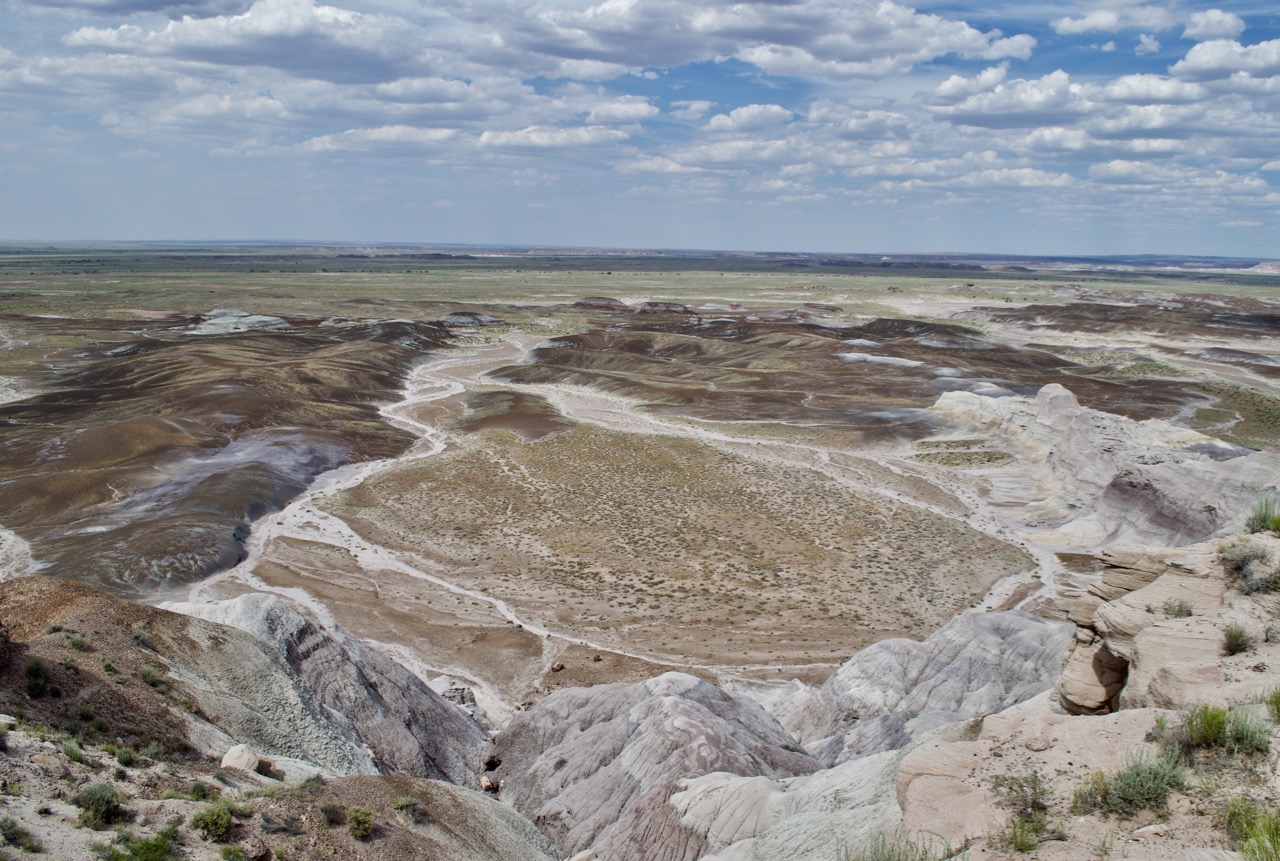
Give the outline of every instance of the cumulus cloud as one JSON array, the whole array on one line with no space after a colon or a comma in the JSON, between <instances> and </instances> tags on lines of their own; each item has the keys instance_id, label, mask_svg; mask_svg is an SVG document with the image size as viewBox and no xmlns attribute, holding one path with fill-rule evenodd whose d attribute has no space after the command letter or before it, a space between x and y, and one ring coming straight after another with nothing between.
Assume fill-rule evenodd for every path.
<instances>
[{"instance_id":1,"label":"cumulus cloud","mask_svg":"<svg viewBox=\"0 0 1280 861\"><path fill-rule=\"evenodd\" d=\"M540 126L532 126L513 131L491 130L484 131L479 138L480 146L539 149L592 146L614 143L627 139L629 135L625 131L597 126L564 128Z\"/></svg>"},{"instance_id":2,"label":"cumulus cloud","mask_svg":"<svg viewBox=\"0 0 1280 861\"><path fill-rule=\"evenodd\" d=\"M1037 79L1032 80L1020 79L999 83L985 91L976 92L958 101L948 98L926 101L926 107L936 115L957 124L997 129L1069 124L1073 120L1088 113L1090 108L1082 86L1072 82L1068 73L1061 69ZM949 93L959 89L957 84L947 88Z\"/></svg>"},{"instance_id":3,"label":"cumulus cloud","mask_svg":"<svg viewBox=\"0 0 1280 861\"><path fill-rule=\"evenodd\" d=\"M920 12L890 0L793 0L784 4L765 0L718 5L671 0L606 0L583 8L525 7L521 20L505 40L531 53L551 58L606 61L632 68L678 65L721 57L734 57L773 74L800 75L838 80L882 77L949 54L973 58L1028 57L1036 41L1026 33L1007 36L997 30L983 32L962 21Z\"/></svg>"},{"instance_id":4,"label":"cumulus cloud","mask_svg":"<svg viewBox=\"0 0 1280 861\"><path fill-rule=\"evenodd\" d=\"M302 143L299 148L306 151L324 153L365 152L382 149L415 150L432 147L453 137L455 132L449 129L434 129L397 125L367 129L355 129L314 137Z\"/></svg>"},{"instance_id":5,"label":"cumulus cloud","mask_svg":"<svg viewBox=\"0 0 1280 861\"><path fill-rule=\"evenodd\" d=\"M1235 39L1245 30L1245 23L1238 15L1218 9L1213 9L1192 14L1181 38L1199 41L1219 39Z\"/></svg>"},{"instance_id":6,"label":"cumulus cloud","mask_svg":"<svg viewBox=\"0 0 1280 861\"><path fill-rule=\"evenodd\" d=\"M1131 104L1188 103L1202 101L1210 94L1204 86L1158 75L1148 74L1133 74L1118 77L1101 86L1089 88L1090 97L1096 100Z\"/></svg>"},{"instance_id":7,"label":"cumulus cloud","mask_svg":"<svg viewBox=\"0 0 1280 861\"><path fill-rule=\"evenodd\" d=\"M792 112L782 106L774 104L753 104L731 110L728 114L716 114L706 124L707 129L718 132L754 132L781 127L793 117Z\"/></svg>"},{"instance_id":8,"label":"cumulus cloud","mask_svg":"<svg viewBox=\"0 0 1280 861\"><path fill-rule=\"evenodd\" d=\"M588 124L628 124L640 122L658 115L660 111L645 98L636 96L623 96L595 106L590 111L587 118Z\"/></svg>"},{"instance_id":9,"label":"cumulus cloud","mask_svg":"<svg viewBox=\"0 0 1280 861\"><path fill-rule=\"evenodd\" d=\"M1126 8L1106 8L1096 9L1079 18L1063 17L1056 19L1051 23L1053 28L1059 35L1075 35L1096 32L1117 32L1127 29L1162 30L1173 25L1174 19L1170 11L1160 6L1142 5Z\"/></svg>"},{"instance_id":10,"label":"cumulus cloud","mask_svg":"<svg viewBox=\"0 0 1280 861\"><path fill-rule=\"evenodd\" d=\"M183 59L223 65L272 67L304 77L346 82L376 82L401 78L404 59L418 52L414 42L415 29L399 18L361 13L331 6L318 5L311 0L258 0L242 14L206 18L184 17L157 30L130 23L113 28L84 27L67 34L63 40L67 46Z\"/></svg>"},{"instance_id":11,"label":"cumulus cloud","mask_svg":"<svg viewBox=\"0 0 1280 861\"><path fill-rule=\"evenodd\" d=\"M1143 33L1138 38L1138 43L1135 49L1135 53L1140 56L1158 53L1161 49L1161 44L1153 35Z\"/></svg>"},{"instance_id":12,"label":"cumulus cloud","mask_svg":"<svg viewBox=\"0 0 1280 861\"><path fill-rule=\"evenodd\" d=\"M714 105L713 101L705 100L678 100L671 103L672 110L670 112L671 116L680 120L695 121L704 117Z\"/></svg>"},{"instance_id":13,"label":"cumulus cloud","mask_svg":"<svg viewBox=\"0 0 1280 861\"><path fill-rule=\"evenodd\" d=\"M1248 46L1232 40L1214 40L1201 42L1193 46L1186 56L1171 67L1171 72L1176 76L1195 81L1207 81L1225 78L1240 73L1255 77L1267 77L1280 76L1280 38Z\"/></svg>"}]
</instances>

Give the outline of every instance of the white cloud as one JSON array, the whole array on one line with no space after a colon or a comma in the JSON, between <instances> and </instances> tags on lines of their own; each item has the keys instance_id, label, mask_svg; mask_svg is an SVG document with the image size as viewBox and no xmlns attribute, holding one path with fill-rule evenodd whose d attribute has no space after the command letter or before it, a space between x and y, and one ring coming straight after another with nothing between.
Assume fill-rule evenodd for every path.
<instances>
[{"instance_id":1,"label":"white cloud","mask_svg":"<svg viewBox=\"0 0 1280 861\"><path fill-rule=\"evenodd\" d=\"M672 109L669 114L678 120L695 121L702 118L713 107L714 103L708 100L680 100L671 102Z\"/></svg>"},{"instance_id":2,"label":"white cloud","mask_svg":"<svg viewBox=\"0 0 1280 861\"><path fill-rule=\"evenodd\" d=\"M365 129L355 129L314 137L301 144L300 149L313 152L364 152L387 148L420 150L434 146L455 136L455 131L448 129L432 129L399 125Z\"/></svg>"},{"instance_id":3,"label":"white cloud","mask_svg":"<svg viewBox=\"0 0 1280 861\"><path fill-rule=\"evenodd\" d=\"M959 75L952 75L935 88L933 100L934 104L955 103L978 93L988 92L1004 81L1007 75L1008 63L1002 63L997 66L987 68L976 76L969 78Z\"/></svg>"},{"instance_id":4,"label":"white cloud","mask_svg":"<svg viewBox=\"0 0 1280 861\"><path fill-rule=\"evenodd\" d=\"M1158 75L1146 74L1132 74L1116 78L1099 87L1089 88L1089 96L1096 100L1131 104L1186 103L1202 101L1209 96L1208 90L1204 86Z\"/></svg>"},{"instance_id":5,"label":"white cloud","mask_svg":"<svg viewBox=\"0 0 1280 861\"><path fill-rule=\"evenodd\" d=\"M640 122L658 115L660 111L645 98L636 96L623 96L597 105L590 110L587 119L588 124L628 124Z\"/></svg>"},{"instance_id":6,"label":"white cloud","mask_svg":"<svg viewBox=\"0 0 1280 861\"><path fill-rule=\"evenodd\" d=\"M563 128L540 126L533 126L514 131L487 130L480 135L479 144L485 146L512 148L530 148L534 149L591 146L613 143L628 139L629 135L624 131L596 126Z\"/></svg>"},{"instance_id":7,"label":"white cloud","mask_svg":"<svg viewBox=\"0 0 1280 861\"><path fill-rule=\"evenodd\" d=\"M753 104L731 110L728 114L716 114L705 124L708 130L719 132L755 132L780 127L787 123L793 116L792 112L782 106L774 104Z\"/></svg>"},{"instance_id":8,"label":"white cloud","mask_svg":"<svg viewBox=\"0 0 1280 861\"><path fill-rule=\"evenodd\" d=\"M1161 49L1161 44L1154 36L1145 33L1138 36L1138 43L1135 49L1135 54L1141 56L1158 53Z\"/></svg>"},{"instance_id":9,"label":"white cloud","mask_svg":"<svg viewBox=\"0 0 1280 861\"><path fill-rule=\"evenodd\" d=\"M1064 17L1056 19L1052 22L1053 29L1061 35L1075 35L1093 32L1117 32L1127 29L1164 30L1173 25L1174 19L1170 11L1160 6L1143 5L1126 8L1108 8L1096 9L1079 18Z\"/></svg>"},{"instance_id":10,"label":"white cloud","mask_svg":"<svg viewBox=\"0 0 1280 861\"><path fill-rule=\"evenodd\" d=\"M1226 78L1240 72L1256 77L1280 76L1280 38L1248 46L1229 40L1212 40L1195 44L1183 59L1174 64L1171 71L1174 75L1191 80L1204 81Z\"/></svg>"},{"instance_id":11,"label":"white cloud","mask_svg":"<svg viewBox=\"0 0 1280 861\"><path fill-rule=\"evenodd\" d=\"M1067 72L1059 70L1034 80L1019 79L997 84L988 91L975 93L957 102L927 100L926 107L937 116L958 124L989 128L1013 128L1046 125L1062 125L1088 113L1091 108L1081 85L1072 83Z\"/></svg>"},{"instance_id":12,"label":"white cloud","mask_svg":"<svg viewBox=\"0 0 1280 861\"><path fill-rule=\"evenodd\" d=\"M1235 39L1245 30L1245 23L1238 15L1218 9L1192 13L1181 38L1199 41L1218 39Z\"/></svg>"},{"instance_id":13,"label":"white cloud","mask_svg":"<svg viewBox=\"0 0 1280 861\"><path fill-rule=\"evenodd\" d=\"M699 168L684 165L672 159L662 156L644 157L623 162L618 169L625 173L683 174L700 172Z\"/></svg>"}]
</instances>

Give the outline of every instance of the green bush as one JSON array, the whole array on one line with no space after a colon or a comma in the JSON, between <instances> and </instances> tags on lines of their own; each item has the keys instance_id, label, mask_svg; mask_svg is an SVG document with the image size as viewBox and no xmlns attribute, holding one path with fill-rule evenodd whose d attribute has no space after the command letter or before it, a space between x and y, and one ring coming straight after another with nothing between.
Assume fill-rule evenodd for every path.
<instances>
[{"instance_id":1,"label":"green bush","mask_svg":"<svg viewBox=\"0 0 1280 861\"><path fill-rule=\"evenodd\" d=\"M1196 748L1213 748L1226 746L1228 739L1228 711L1224 708L1208 705L1199 705L1188 714L1185 725L1187 745Z\"/></svg>"},{"instance_id":2,"label":"green bush","mask_svg":"<svg viewBox=\"0 0 1280 861\"><path fill-rule=\"evenodd\" d=\"M1110 790L1109 779L1105 773L1095 771L1086 783L1076 788L1074 792L1071 812L1076 815L1086 815L1103 809Z\"/></svg>"},{"instance_id":3,"label":"green bush","mask_svg":"<svg viewBox=\"0 0 1280 861\"><path fill-rule=\"evenodd\" d=\"M1253 717L1246 708L1234 707L1228 712L1227 746L1234 752L1249 754L1265 753L1269 749L1271 732L1269 727L1264 722Z\"/></svg>"},{"instance_id":4,"label":"green bush","mask_svg":"<svg viewBox=\"0 0 1280 861\"><path fill-rule=\"evenodd\" d=\"M79 743L74 739L66 739L62 745L62 750L65 756L70 760L77 763L83 763L83 752Z\"/></svg>"},{"instance_id":5,"label":"green bush","mask_svg":"<svg viewBox=\"0 0 1280 861\"><path fill-rule=\"evenodd\" d=\"M1237 845L1247 839L1264 811L1259 803L1248 797L1237 797L1228 800L1215 819L1215 825L1229 836L1233 845Z\"/></svg>"},{"instance_id":6,"label":"green bush","mask_svg":"<svg viewBox=\"0 0 1280 861\"><path fill-rule=\"evenodd\" d=\"M26 692L31 698L39 698L49 691L49 684L53 674L53 666L45 659L38 656L31 656L25 664Z\"/></svg>"},{"instance_id":7,"label":"green bush","mask_svg":"<svg viewBox=\"0 0 1280 861\"><path fill-rule=\"evenodd\" d=\"M346 816L351 835L359 840L366 840L373 834L373 822L372 813L368 808L360 806L354 806L347 809Z\"/></svg>"},{"instance_id":8,"label":"green bush","mask_svg":"<svg viewBox=\"0 0 1280 861\"><path fill-rule=\"evenodd\" d=\"M81 826L102 830L118 823L131 820L134 815L121 805L121 798L109 784L97 783L86 788L71 798L71 803L81 809L78 821Z\"/></svg>"},{"instance_id":9,"label":"green bush","mask_svg":"<svg viewBox=\"0 0 1280 861\"><path fill-rule=\"evenodd\" d=\"M1267 549L1253 544L1247 540L1237 540L1219 547L1219 558L1224 569L1242 592L1248 594L1273 591L1280 588L1280 572L1271 567L1272 557Z\"/></svg>"},{"instance_id":10,"label":"green bush","mask_svg":"<svg viewBox=\"0 0 1280 861\"><path fill-rule=\"evenodd\" d=\"M1274 497L1268 496L1258 500L1246 521L1245 528L1247 532L1256 533L1267 531L1280 532L1280 500Z\"/></svg>"},{"instance_id":11,"label":"green bush","mask_svg":"<svg viewBox=\"0 0 1280 861\"><path fill-rule=\"evenodd\" d=\"M135 750L131 747L125 746L117 749L115 755L117 762L122 766L131 766L136 761L137 755Z\"/></svg>"},{"instance_id":12,"label":"green bush","mask_svg":"<svg viewBox=\"0 0 1280 861\"><path fill-rule=\"evenodd\" d=\"M1240 852L1247 861L1280 861L1280 812L1261 814L1254 822L1247 837L1240 845Z\"/></svg>"},{"instance_id":13,"label":"green bush","mask_svg":"<svg viewBox=\"0 0 1280 861\"><path fill-rule=\"evenodd\" d=\"M37 838L24 828L12 817L6 816L0 819L0 836L6 844L27 852L38 853L43 852L43 846Z\"/></svg>"},{"instance_id":14,"label":"green bush","mask_svg":"<svg viewBox=\"0 0 1280 861\"><path fill-rule=\"evenodd\" d=\"M1102 810L1127 819L1145 808L1158 813L1166 809L1169 792L1185 788L1185 776L1176 756L1163 753L1159 755L1141 755L1134 759L1124 768L1107 778L1108 791L1102 802Z\"/></svg>"},{"instance_id":15,"label":"green bush","mask_svg":"<svg viewBox=\"0 0 1280 861\"><path fill-rule=\"evenodd\" d=\"M341 825L346 822L346 810L342 805L331 803L326 803L321 806L321 812L327 826L333 827Z\"/></svg>"},{"instance_id":16,"label":"green bush","mask_svg":"<svg viewBox=\"0 0 1280 861\"><path fill-rule=\"evenodd\" d=\"M151 837L137 837L127 834L120 834L117 845L109 845L98 843L90 844L90 849L96 858L102 861L181 861L180 842L176 825L171 824Z\"/></svg>"},{"instance_id":17,"label":"green bush","mask_svg":"<svg viewBox=\"0 0 1280 861\"><path fill-rule=\"evenodd\" d=\"M940 861L951 858L954 854L949 846L936 847L930 843L913 841L899 832L892 835L881 834L876 836L866 848L856 853L842 850L839 855L840 861Z\"/></svg>"},{"instance_id":18,"label":"green bush","mask_svg":"<svg viewBox=\"0 0 1280 861\"><path fill-rule=\"evenodd\" d=\"M89 646L87 639L81 634L77 633L67 637L68 644L78 651L86 651Z\"/></svg>"},{"instance_id":19,"label":"green bush","mask_svg":"<svg viewBox=\"0 0 1280 861\"><path fill-rule=\"evenodd\" d=\"M220 843L226 842L229 838L232 821L231 812L225 805L218 804L206 808L193 815L190 821L190 825L201 834L203 838L209 841Z\"/></svg>"},{"instance_id":20,"label":"green bush","mask_svg":"<svg viewBox=\"0 0 1280 861\"><path fill-rule=\"evenodd\" d=\"M1263 702L1267 707L1271 719L1275 722L1280 722L1280 687L1276 687L1266 692L1263 696Z\"/></svg>"},{"instance_id":21,"label":"green bush","mask_svg":"<svg viewBox=\"0 0 1280 861\"><path fill-rule=\"evenodd\" d=\"M1229 656L1240 654L1247 651L1253 647L1254 639L1241 624L1233 623L1225 628L1223 634L1223 646L1225 654Z\"/></svg>"},{"instance_id":22,"label":"green bush","mask_svg":"<svg viewBox=\"0 0 1280 861\"><path fill-rule=\"evenodd\" d=\"M1186 618L1193 616L1193 608L1189 601L1183 600L1166 599L1162 607L1164 613L1169 616L1175 618Z\"/></svg>"}]
</instances>

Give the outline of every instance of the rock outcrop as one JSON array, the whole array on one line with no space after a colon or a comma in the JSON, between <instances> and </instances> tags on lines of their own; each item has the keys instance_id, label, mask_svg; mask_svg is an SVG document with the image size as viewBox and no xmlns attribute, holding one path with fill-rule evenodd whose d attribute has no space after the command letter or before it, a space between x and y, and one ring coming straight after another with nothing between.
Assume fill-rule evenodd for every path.
<instances>
[{"instance_id":1,"label":"rock outcrop","mask_svg":"<svg viewBox=\"0 0 1280 861\"><path fill-rule=\"evenodd\" d=\"M256 738L265 750L314 761L345 773L401 773L442 779L474 788L487 735L470 716L440 696L400 664L354 640L340 630L324 628L274 596L256 593L210 604L169 604L168 609L247 633L259 647L239 656L219 655L224 637L213 638L193 619L192 635L209 641L211 647L185 656L175 667L179 674L190 674L190 686L208 714L239 730L233 738ZM274 714L290 718L277 728L261 719ZM297 750L300 740L318 732L314 746ZM320 740L325 735L341 738L345 745ZM279 688L287 679L289 690Z\"/></svg>"},{"instance_id":2,"label":"rock outcrop","mask_svg":"<svg viewBox=\"0 0 1280 861\"><path fill-rule=\"evenodd\" d=\"M1069 618L1077 627L1058 687L1062 707L1075 714L1093 714L1146 706L1177 708L1201 702L1227 703L1256 693L1255 679L1233 680L1223 665L1223 629L1233 623L1242 625L1257 639L1267 624L1265 613L1256 602L1230 589L1219 558L1219 542L1208 542L1183 549L1116 546L1098 553L1104 564L1101 579L1082 594L1070 596ZM1260 535L1248 538L1274 557L1280 545L1276 538Z\"/></svg>"},{"instance_id":3,"label":"rock outcrop","mask_svg":"<svg viewBox=\"0 0 1280 861\"><path fill-rule=\"evenodd\" d=\"M689 675L673 672L636 684L615 684L560 690L517 717L495 739L503 798L541 827L565 857L650 861L694 861L706 851L707 832L684 824L681 809L668 801L684 780L717 773L777 780L811 772L819 768L757 703Z\"/></svg>"},{"instance_id":4,"label":"rock outcrop","mask_svg":"<svg viewBox=\"0 0 1280 861\"><path fill-rule=\"evenodd\" d=\"M923 641L896 639L882 641L862 650L838 669L818 690L790 691L779 719L817 759L829 766L874 753L904 747L915 735L949 723L998 711L1053 687L1071 634L1070 626L1051 622L1017 611L998 613L972 613L960 615Z\"/></svg>"},{"instance_id":5,"label":"rock outcrop","mask_svg":"<svg viewBox=\"0 0 1280 861\"><path fill-rule=\"evenodd\" d=\"M403 667L337 631L324 628L271 596L253 595L202 607L207 616L239 622L245 629L122 601L86 585L51 577L28 577L0 584L0 618L14 625L13 638L50 663L49 686L99 717L117 720L150 738L168 738L220 759L230 746L243 743L274 760L294 759L312 763L328 773L349 775L397 772L475 787L488 739L480 726ZM56 716L55 701L42 697L24 706L35 717L46 707ZM67 663L80 649L93 651L96 660ZM122 684L134 675L147 684ZM22 672L20 667L10 667L10 678Z\"/></svg>"},{"instance_id":6,"label":"rock outcrop","mask_svg":"<svg viewBox=\"0 0 1280 861\"><path fill-rule=\"evenodd\" d=\"M1057 383L1043 386L1035 398L988 398L964 391L942 394L931 412L948 423L992 435L1015 455L1018 464L991 471L994 503L1018 507L1017 518L1036 530L1031 536L1042 545L1093 547L1122 542L1183 546L1238 528L1252 503L1280 475L1280 455L1272 451L1251 452L1163 420L1138 421L1081 407L1071 392Z\"/></svg>"}]
</instances>

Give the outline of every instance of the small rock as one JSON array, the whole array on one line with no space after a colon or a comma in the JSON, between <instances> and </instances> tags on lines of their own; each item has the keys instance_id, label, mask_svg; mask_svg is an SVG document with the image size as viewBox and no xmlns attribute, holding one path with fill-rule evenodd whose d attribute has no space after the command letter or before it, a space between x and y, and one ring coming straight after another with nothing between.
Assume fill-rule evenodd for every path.
<instances>
[{"instance_id":1,"label":"small rock","mask_svg":"<svg viewBox=\"0 0 1280 861\"><path fill-rule=\"evenodd\" d=\"M252 773L257 771L259 764L259 756L246 745L240 744L234 746L227 751L221 762L222 768L237 768Z\"/></svg>"},{"instance_id":2,"label":"small rock","mask_svg":"<svg viewBox=\"0 0 1280 861\"><path fill-rule=\"evenodd\" d=\"M58 757L50 754L35 754L30 757L30 762L39 766L52 776L57 777L66 777L70 776L70 772Z\"/></svg>"},{"instance_id":3,"label":"small rock","mask_svg":"<svg viewBox=\"0 0 1280 861\"><path fill-rule=\"evenodd\" d=\"M1130 841L1140 841L1165 834L1168 828L1167 823L1155 823L1136 829L1130 836Z\"/></svg>"},{"instance_id":4,"label":"small rock","mask_svg":"<svg viewBox=\"0 0 1280 861\"><path fill-rule=\"evenodd\" d=\"M1028 739L1024 746L1029 750L1035 752L1040 752L1048 749L1053 745L1046 737L1041 736L1034 738Z\"/></svg>"},{"instance_id":5,"label":"small rock","mask_svg":"<svg viewBox=\"0 0 1280 861\"><path fill-rule=\"evenodd\" d=\"M1268 665L1264 662L1260 662L1249 668L1253 671L1260 673L1267 671ZM0 720L4 720L1 717Z\"/></svg>"},{"instance_id":6,"label":"small rock","mask_svg":"<svg viewBox=\"0 0 1280 861\"><path fill-rule=\"evenodd\" d=\"M566 668L564 663L560 662L555 662L550 666L551 672L561 672Z\"/></svg>"},{"instance_id":7,"label":"small rock","mask_svg":"<svg viewBox=\"0 0 1280 861\"><path fill-rule=\"evenodd\" d=\"M601 662L602 660L602 656L598 654L594 654L592 658L593 663L594 662Z\"/></svg>"},{"instance_id":8,"label":"small rock","mask_svg":"<svg viewBox=\"0 0 1280 861\"><path fill-rule=\"evenodd\" d=\"M0 714L0 730L6 730L4 731L14 730L17 725L17 719L7 714Z\"/></svg>"},{"instance_id":9,"label":"small rock","mask_svg":"<svg viewBox=\"0 0 1280 861\"><path fill-rule=\"evenodd\" d=\"M480 778L480 786L483 791L490 792L496 792L498 787L494 783L487 775L482 775Z\"/></svg>"}]
</instances>

